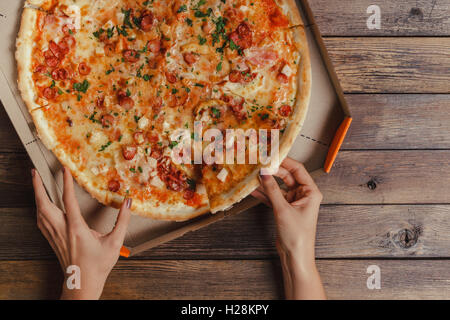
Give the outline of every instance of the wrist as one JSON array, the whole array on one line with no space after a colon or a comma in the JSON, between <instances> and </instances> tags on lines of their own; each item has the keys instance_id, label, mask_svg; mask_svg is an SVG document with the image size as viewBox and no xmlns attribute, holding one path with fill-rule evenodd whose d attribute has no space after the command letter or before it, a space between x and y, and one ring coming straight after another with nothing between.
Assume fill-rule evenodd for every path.
<instances>
[{"instance_id":1,"label":"wrist","mask_svg":"<svg viewBox=\"0 0 450 320\"><path fill-rule=\"evenodd\" d=\"M90 281L87 279L81 282L81 286L79 289L73 288L69 288L67 284L67 278L65 278L63 284L61 296L61 300L96 300L100 299L103 289L105 281Z\"/></svg>"},{"instance_id":2,"label":"wrist","mask_svg":"<svg viewBox=\"0 0 450 320\"><path fill-rule=\"evenodd\" d=\"M306 279L314 275L317 271L315 260L314 248L306 249L288 250L279 248L278 253L279 253L282 265L292 276L297 278Z\"/></svg>"}]
</instances>

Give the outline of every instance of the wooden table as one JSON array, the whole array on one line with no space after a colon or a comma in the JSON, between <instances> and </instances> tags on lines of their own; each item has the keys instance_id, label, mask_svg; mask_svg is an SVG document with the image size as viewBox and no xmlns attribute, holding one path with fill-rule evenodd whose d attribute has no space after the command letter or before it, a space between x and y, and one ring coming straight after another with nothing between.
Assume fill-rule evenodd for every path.
<instances>
[{"instance_id":1,"label":"wooden table","mask_svg":"<svg viewBox=\"0 0 450 320\"><path fill-rule=\"evenodd\" d=\"M337 299L348 298L376 299L381 298L450 298L450 18L450 0L375 1L382 9L382 30L368 30L366 26L366 8L374 2L370 0L313 0L311 5L340 79L354 118L354 123L330 175L321 178L317 181L325 197L321 208L317 236L317 262L329 297ZM271 211L262 205L254 209L173 241L133 259L119 261L108 280L103 297L116 299L217 298L283 298L279 261L274 246L274 225ZM0 298L58 298L62 277L56 258L35 225L35 211L29 171L31 163L2 108L0 118ZM368 265L378 265L381 269L381 290L369 290L366 286Z\"/></svg>"}]
</instances>

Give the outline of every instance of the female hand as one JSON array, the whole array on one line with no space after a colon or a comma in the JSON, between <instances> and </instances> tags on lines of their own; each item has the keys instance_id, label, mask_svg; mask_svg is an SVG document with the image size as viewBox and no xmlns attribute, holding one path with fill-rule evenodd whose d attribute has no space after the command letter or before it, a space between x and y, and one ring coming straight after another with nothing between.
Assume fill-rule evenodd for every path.
<instances>
[{"instance_id":1,"label":"female hand","mask_svg":"<svg viewBox=\"0 0 450 320\"><path fill-rule=\"evenodd\" d=\"M315 263L315 236L319 209L323 196L307 171L302 164L288 157L281 165L278 172L274 175L283 180L288 189L287 191L281 190L273 176L260 175L261 186L251 194L273 208L277 230L277 237L276 246L281 259L287 299L317 299L326 298Z\"/></svg>"},{"instance_id":2,"label":"female hand","mask_svg":"<svg viewBox=\"0 0 450 320\"><path fill-rule=\"evenodd\" d=\"M77 200L75 196L72 175L68 169L64 169L64 183L63 200L66 212L65 213L52 203L48 197L39 174L34 168L32 172L37 210L37 225L53 249L61 265L65 278L61 299L96 299L100 298L107 277L119 258L120 250L124 240L131 213L129 209L131 205L131 199L126 199L122 205L114 228L110 233L103 235L89 228L81 214ZM79 266L81 289L69 289L66 282L67 274L67 268L72 265Z\"/></svg>"}]
</instances>

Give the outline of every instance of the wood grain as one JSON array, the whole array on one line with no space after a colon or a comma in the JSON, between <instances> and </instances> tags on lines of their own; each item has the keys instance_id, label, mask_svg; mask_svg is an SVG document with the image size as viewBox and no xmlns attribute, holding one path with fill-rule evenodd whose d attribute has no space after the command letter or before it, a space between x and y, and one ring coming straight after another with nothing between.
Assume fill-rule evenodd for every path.
<instances>
[{"instance_id":1,"label":"wood grain","mask_svg":"<svg viewBox=\"0 0 450 320\"><path fill-rule=\"evenodd\" d=\"M165 260L161 261L120 261L113 270L106 284L102 299L282 299L283 295L281 272L278 260L197 261L193 260ZM328 297L332 299L450 299L450 261L444 260L319 260L318 265ZM56 261L1 261L0 266L0 299L32 299L55 298L59 296L62 279L61 272ZM366 271L369 265L378 265L381 270L381 290L368 290L366 283L369 275Z\"/></svg>"},{"instance_id":2,"label":"wood grain","mask_svg":"<svg viewBox=\"0 0 450 320\"><path fill-rule=\"evenodd\" d=\"M346 151L340 152L330 174L321 176L316 181L324 196L324 203L333 204L401 204L450 203L450 150L421 151L409 150L407 151Z\"/></svg>"},{"instance_id":3,"label":"wood grain","mask_svg":"<svg viewBox=\"0 0 450 320\"><path fill-rule=\"evenodd\" d=\"M346 99L349 105L352 116L354 120L342 147L346 150L353 149L450 149L450 132L449 128L450 120L450 95L404 94L399 95L383 94L375 94L359 95L347 94Z\"/></svg>"},{"instance_id":4,"label":"wood grain","mask_svg":"<svg viewBox=\"0 0 450 320\"><path fill-rule=\"evenodd\" d=\"M450 60L448 56L450 49L450 38L328 38L324 40L344 91L348 93L450 93Z\"/></svg>"},{"instance_id":5,"label":"wood grain","mask_svg":"<svg viewBox=\"0 0 450 320\"><path fill-rule=\"evenodd\" d=\"M342 206L324 205L320 211L316 241L316 254L318 258L420 258L433 257L450 258L450 222L448 218L450 211L450 205L364 206ZM257 259L278 258L275 248L275 226L271 209L261 205L244 213L231 217L198 231L190 233L182 237L141 254L135 259ZM34 208L2 208L0 212L0 260L23 259L46 259L55 257L50 247L37 228Z\"/></svg>"},{"instance_id":6,"label":"wood grain","mask_svg":"<svg viewBox=\"0 0 450 320\"><path fill-rule=\"evenodd\" d=\"M388 0L379 0L375 2L371 0L346 0L340 1L318 0L308 1L315 17L316 22L324 36L446 36L450 35L450 7L447 1L413 0L392 1ZM367 20L370 16L367 12L367 8L374 4L378 5L381 10L381 29L369 30L367 26Z\"/></svg>"}]
</instances>

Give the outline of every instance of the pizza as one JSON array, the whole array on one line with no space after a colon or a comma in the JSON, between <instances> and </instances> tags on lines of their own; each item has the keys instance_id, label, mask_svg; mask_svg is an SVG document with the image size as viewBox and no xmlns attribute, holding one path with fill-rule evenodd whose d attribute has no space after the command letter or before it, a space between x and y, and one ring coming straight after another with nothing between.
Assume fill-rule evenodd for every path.
<instances>
[{"instance_id":1,"label":"pizza","mask_svg":"<svg viewBox=\"0 0 450 320\"><path fill-rule=\"evenodd\" d=\"M258 173L265 164L258 160L251 163L209 163L200 156L200 161L175 162L174 155L183 157L191 153L193 144L208 148L205 137L210 131L223 133L222 147L236 150L235 157L250 158L250 145L246 142L238 148L236 141L227 139L229 130L279 130L279 161L286 156L302 126L309 101L311 82L310 61L304 26L294 0L28 0L25 4L16 45L19 90L34 122L39 138L73 174L78 183L102 204L119 207L125 197L133 198L132 210L139 215L156 219L182 221L210 212L225 210L249 195L259 184ZM180 140L193 142L190 147L179 150ZM274 136L267 137L268 149L273 149ZM201 124L200 132L195 133L195 123ZM174 138L178 131L188 133Z\"/></svg>"}]
</instances>

